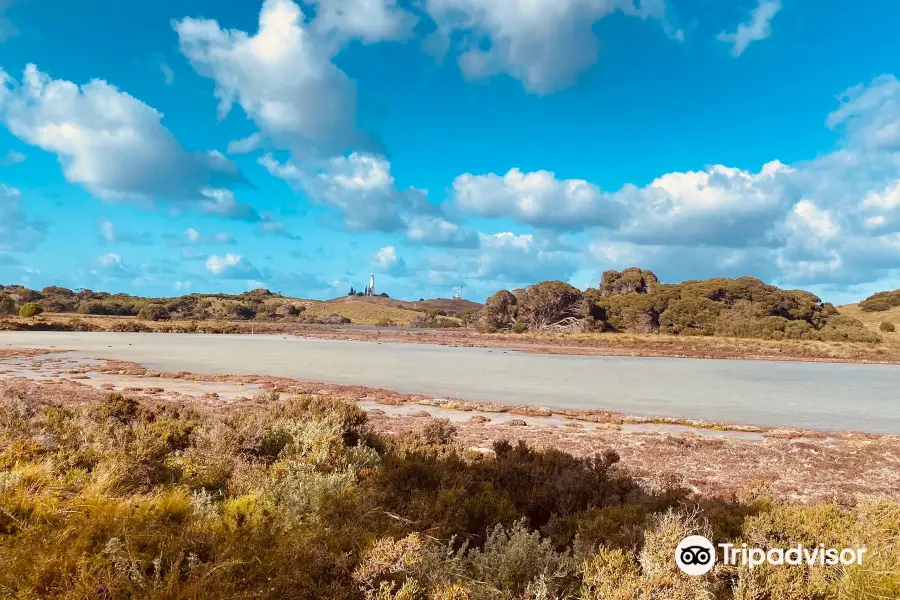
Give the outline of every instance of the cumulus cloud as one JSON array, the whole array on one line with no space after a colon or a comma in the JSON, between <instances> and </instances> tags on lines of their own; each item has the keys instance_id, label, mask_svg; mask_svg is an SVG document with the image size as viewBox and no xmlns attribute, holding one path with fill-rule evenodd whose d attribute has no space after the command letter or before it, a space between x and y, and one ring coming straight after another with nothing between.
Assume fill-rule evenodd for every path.
<instances>
[{"instance_id":1,"label":"cumulus cloud","mask_svg":"<svg viewBox=\"0 0 900 600\"><path fill-rule=\"evenodd\" d=\"M731 33L724 31L720 32L717 37L718 40L732 45L731 55L738 58L752 42L768 38L771 34L771 21L781 9L781 0L759 0L757 7L752 11L748 22L739 24L736 30Z\"/></svg>"},{"instance_id":2,"label":"cumulus cloud","mask_svg":"<svg viewBox=\"0 0 900 600\"><path fill-rule=\"evenodd\" d=\"M567 280L576 271L578 264L578 257L570 253L554 249L531 234L517 235L509 231L491 235L480 234L481 242L480 249L468 274L472 279L525 285L543 280L554 279Z\"/></svg>"},{"instance_id":3,"label":"cumulus cloud","mask_svg":"<svg viewBox=\"0 0 900 600\"><path fill-rule=\"evenodd\" d=\"M30 218L22 208L21 191L0 183L0 252L23 252L33 250L44 238L45 224L41 221Z\"/></svg>"},{"instance_id":4,"label":"cumulus cloud","mask_svg":"<svg viewBox=\"0 0 900 600\"><path fill-rule=\"evenodd\" d=\"M338 156L321 163L318 169L301 169L292 163L280 163L268 154L258 160L272 175L283 179L302 189L313 202L337 209L342 218L343 224L348 230L394 232L405 229L409 220L416 216L436 213L438 209L427 201L427 192L413 188L398 189L390 171L391 163L382 157L356 152L346 156Z\"/></svg>"},{"instance_id":5,"label":"cumulus cloud","mask_svg":"<svg viewBox=\"0 0 900 600\"><path fill-rule=\"evenodd\" d=\"M407 224L407 239L413 243L432 246L441 246L455 248L477 248L480 242L477 232L467 229L440 216L425 215L411 217Z\"/></svg>"},{"instance_id":6,"label":"cumulus cloud","mask_svg":"<svg viewBox=\"0 0 900 600\"><path fill-rule=\"evenodd\" d=\"M250 262L240 255L228 253L223 256L213 255L208 257L205 264L207 270L213 274L224 279L264 279L262 273Z\"/></svg>"},{"instance_id":7,"label":"cumulus cloud","mask_svg":"<svg viewBox=\"0 0 900 600\"><path fill-rule=\"evenodd\" d=\"M789 285L826 283L837 286L884 279L891 273L900 278L897 250L900 243L900 85L894 76L880 76L867 85L854 86L841 95L839 107L827 117L826 124L839 134L834 151L788 165L776 159L752 170L716 164L697 171L665 173L644 186L626 185L616 191L603 191L586 180L560 180L548 172L523 173L515 168L504 176L466 174L455 179L451 201L461 217L513 219L551 237L567 231L589 239L586 256L599 270L637 265L653 268L669 280L724 275L752 275ZM558 262L546 271L564 273L577 251L536 238L530 243ZM493 240L481 235L481 246L495 244L504 249L529 247L526 239ZM486 267L469 273L483 278L492 270ZM483 264L495 264L488 252Z\"/></svg>"},{"instance_id":8,"label":"cumulus cloud","mask_svg":"<svg viewBox=\"0 0 900 600\"><path fill-rule=\"evenodd\" d=\"M26 67L20 83L0 69L0 121L19 139L57 155L67 180L83 186L96 196L108 200L152 202L157 199L188 203L196 202L204 189L216 189L241 180L241 176L234 164L217 152L193 152L185 150L161 122L161 113L106 81L95 79L81 86L69 81L53 79L30 63Z\"/></svg>"},{"instance_id":9,"label":"cumulus cloud","mask_svg":"<svg viewBox=\"0 0 900 600\"><path fill-rule=\"evenodd\" d=\"M99 224L99 235L101 243L113 244L118 243L127 244L144 245L152 243L150 234L145 232L138 232L122 231L111 221L107 219L100 219Z\"/></svg>"},{"instance_id":10,"label":"cumulus cloud","mask_svg":"<svg viewBox=\"0 0 900 600\"><path fill-rule=\"evenodd\" d=\"M187 18L172 23L178 36L180 49L197 72L215 82L215 95L219 102L219 117L224 118L237 103L244 112L260 129L261 133L281 147L336 153L365 141L355 126L356 94L353 83L331 60L341 46L322 40L312 29L300 7L290 0L264 0L256 33L223 29L216 20ZM320 4L330 28L353 25L358 16L339 14L342 4L352 9L355 2L331 1Z\"/></svg>"},{"instance_id":11,"label":"cumulus cloud","mask_svg":"<svg viewBox=\"0 0 900 600\"><path fill-rule=\"evenodd\" d=\"M416 17L399 7L396 0L318 0L311 3L316 7L315 30L322 34L330 34L339 37L357 38L368 43L386 40L402 40L411 35L413 26L417 23Z\"/></svg>"},{"instance_id":12,"label":"cumulus cloud","mask_svg":"<svg viewBox=\"0 0 900 600\"><path fill-rule=\"evenodd\" d=\"M432 47L449 47L451 38L463 40L458 62L464 75L471 78L485 77L504 72L521 81L527 90L541 94L553 92L571 85L579 74L592 65L597 59L600 46L592 28L596 22L615 12L639 18L660 20L671 37L681 39L682 33L673 29L665 19L665 2L658 0L636 3L632 0L556 0L552 2L536 2L529 0L427 0L424 6L439 27L431 42Z\"/></svg>"},{"instance_id":13,"label":"cumulus cloud","mask_svg":"<svg viewBox=\"0 0 900 600\"><path fill-rule=\"evenodd\" d=\"M469 173L458 176L453 183L453 198L456 205L461 211L484 217L508 217L525 224L551 228L559 228L575 230L590 226L613 225L621 218L621 206L609 195L604 193L596 186L586 181L577 179L558 180L554 173L546 171L523 173L519 168L513 168L502 176L494 174L476 175Z\"/></svg>"},{"instance_id":14,"label":"cumulus cloud","mask_svg":"<svg viewBox=\"0 0 900 600\"><path fill-rule=\"evenodd\" d=\"M776 244L772 224L790 207L794 195L787 176L792 170L777 160L765 164L758 173L716 164L701 172L676 172L663 175L644 188L626 186L615 195L627 208L628 215L618 232L619 236L628 240L650 244L665 243L675 245L684 243L709 244L731 247Z\"/></svg>"},{"instance_id":15,"label":"cumulus cloud","mask_svg":"<svg viewBox=\"0 0 900 600\"><path fill-rule=\"evenodd\" d=\"M402 277L408 275L407 266L405 260L397 254L396 248L392 246L388 246L380 249L373 257L372 262L372 267L378 272L386 274L395 277Z\"/></svg>"},{"instance_id":16,"label":"cumulus cloud","mask_svg":"<svg viewBox=\"0 0 900 600\"><path fill-rule=\"evenodd\" d=\"M136 271L126 263L118 254L113 253L109 253L96 258L95 267L89 272L93 275L117 279L133 279L136 275Z\"/></svg>"},{"instance_id":17,"label":"cumulus cloud","mask_svg":"<svg viewBox=\"0 0 900 600\"><path fill-rule=\"evenodd\" d=\"M237 201L233 192L227 189L217 188L205 188L199 191L202 198L198 203L198 211L211 215L231 219L255 222L260 220L260 216L256 209L249 204Z\"/></svg>"}]
</instances>

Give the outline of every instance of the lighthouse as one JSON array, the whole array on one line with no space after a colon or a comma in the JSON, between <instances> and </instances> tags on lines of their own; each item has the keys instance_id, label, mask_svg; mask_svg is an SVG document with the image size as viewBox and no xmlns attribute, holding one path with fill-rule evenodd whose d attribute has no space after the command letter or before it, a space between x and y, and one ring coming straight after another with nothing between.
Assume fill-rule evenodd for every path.
<instances>
[{"instance_id":1,"label":"lighthouse","mask_svg":"<svg viewBox=\"0 0 900 600\"><path fill-rule=\"evenodd\" d=\"M373 273L370 278L369 291L369 295L371 296L375 296L375 274Z\"/></svg>"}]
</instances>

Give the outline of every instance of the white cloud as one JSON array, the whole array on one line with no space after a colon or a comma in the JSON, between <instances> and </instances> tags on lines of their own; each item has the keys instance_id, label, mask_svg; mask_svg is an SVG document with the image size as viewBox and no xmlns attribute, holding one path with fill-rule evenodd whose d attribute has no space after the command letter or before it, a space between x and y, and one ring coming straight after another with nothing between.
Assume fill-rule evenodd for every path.
<instances>
[{"instance_id":1,"label":"white cloud","mask_svg":"<svg viewBox=\"0 0 900 600\"><path fill-rule=\"evenodd\" d=\"M227 152L230 154L245 154L253 151L259 146L262 140L262 136L259 132L255 132L245 138L230 141L227 147Z\"/></svg>"},{"instance_id":2,"label":"white cloud","mask_svg":"<svg viewBox=\"0 0 900 600\"><path fill-rule=\"evenodd\" d=\"M617 233L624 239L650 244L669 244L694 243L733 246L772 244L777 242L773 237L773 224L792 205L793 192L786 178L793 171L779 161L773 161L763 166L758 174L717 164L701 172L676 172L663 175L644 188L626 186L615 195L626 206L629 215Z\"/></svg>"},{"instance_id":3,"label":"white cloud","mask_svg":"<svg viewBox=\"0 0 900 600\"><path fill-rule=\"evenodd\" d=\"M241 180L237 168L218 152L187 152L161 123L162 113L103 80L95 79L81 86L65 80L54 80L30 63L25 69L21 83L15 81L0 69L0 121L19 139L57 155L67 180L81 185L100 198L110 200L152 201L160 198L180 202L195 202L205 187L218 187Z\"/></svg>"},{"instance_id":4,"label":"white cloud","mask_svg":"<svg viewBox=\"0 0 900 600\"><path fill-rule=\"evenodd\" d=\"M363 140L355 126L356 96L353 82L330 61L340 46L323 41L311 30L300 7L290 0L264 0L259 17L259 30L254 34L236 30L223 30L215 20L187 18L173 22L181 50L197 72L215 81L215 95L219 100L219 116L224 119L236 102L265 135L279 146L294 149L319 149L328 153L339 152Z\"/></svg>"},{"instance_id":5,"label":"white cloud","mask_svg":"<svg viewBox=\"0 0 900 600\"><path fill-rule=\"evenodd\" d=\"M187 228L184 233L184 243L195 245L234 245L236 242L232 236L224 232L219 232L212 234L203 234L193 228Z\"/></svg>"},{"instance_id":6,"label":"white cloud","mask_svg":"<svg viewBox=\"0 0 900 600\"><path fill-rule=\"evenodd\" d=\"M410 36L417 19L411 14L401 9L396 0L315 0L310 3L316 6L316 17L314 23L316 31L325 34L333 34L340 37L357 38L369 43L385 40L402 40Z\"/></svg>"},{"instance_id":7,"label":"white cloud","mask_svg":"<svg viewBox=\"0 0 900 600\"><path fill-rule=\"evenodd\" d=\"M4 42L8 39L15 36L19 33L17 28L15 26L4 14L8 8L12 0L0 0L0 43Z\"/></svg>"},{"instance_id":8,"label":"white cloud","mask_svg":"<svg viewBox=\"0 0 900 600\"><path fill-rule=\"evenodd\" d=\"M272 175L279 177L303 189L311 200L319 204L335 208L340 212L345 228L352 230L394 232L405 228L408 220L418 215L433 213L439 209L429 203L425 191L412 188L399 190L390 171L391 164L384 158L364 153L353 153L348 156L338 156L322 163L318 171L302 170L292 163L280 163L267 154L258 160Z\"/></svg>"},{"instance_id":9,"label":"white cloud","mask_svg":"<svg viewBox=\"0 0 900 600\"><path fill-rule=\"evenodd\" d=\"M546 228L579 229L592 226L613 224L621 218L621 206L596 186L584 180L574 179L559 180L554 173L546 171L524 173L516 167L501 176L495 174L475 175L468 173L458 176L453 183L453 196L455 204L461 211L484 217L508 217L523 223Z\"/></svg>"},{"instance_id":10,"label":"white cloud","mask_svg":"<svg viewBox=\"0 0 900 600\"><path fill-rule=\"evenodd\" d=\"M425 245L450 247L455 248L477 248L480 242L477 232L463 227L438 216L426 215L412 217L408 222L407 239L412 242Z\"/></svg>"},{"instance_id":11,"label":"white cloud","mask_svg":"<svg viewBox=\"0 0 900 600\"><path fill-rule=\"evenodd\" d=\"M135 277L135 271L129 266L124 261L118 254L113 253L110 253L97 257L95 268L91 270L91 274L110 278L129 279Z\"/></svg>"},{"instance_id":12,"label":"white cloud","mask_svg":"<svg viewBox=\"0 0 900 600\"><path fill-rule=\"evenodd\" d=\"M172 85L174 82L174 74L170 66L166 62L162 62L160 65L160 69L164 77L165 85Z\"/></svg>"},{"instance_id":13,"label":"white cloud","mask_svg":"<svg viewBox=\"0 0 900 600\"><path fill-rule=\"evenodd\" d=\"M101 242L109 244L118 243L143 245L152 243L150 234L145 232L139 233L136 232L120 231L114 223L110 220L101 218L99 222L99 236Z\"/></svg>"},{"instance_id":14,"label":"white cloud","mask_svg":"<svg viewBox=\"0 0 900 600\"><path fill-rule=\"evenodd\" d=\"M841 98L841 106L829 115L826 122L830 128L845 128L845 142L848 147L860 147L885 152L900 150L900 81L893 75L883 75L873 80L869 85L859 84L845 91Z\"/></svg>"},{"instance_id":15,"label":"white cloud","mask_svg":"<svg viewBox=\"0 0 900 600\"><path fill-rule=\"evenodd\" d=\"M578 260L576 255L554 249L531 234L517 235L509 231L492 235L480 234L481 245L467 276L472 279L502 283L508 285L525 285L539 281L551 279L567 280L577 270Z\"/></svg>"},{"instance_id":16,"label":"white cloud","mask_svg":"<svg viewBox=\"0 0 900 600\"><path fill-rule=\"evenodd\" d=\"M0 184L0 252L21 251L29 251L34 249L44 238L45 225L41 222L30 218L22 208L21 195L20 190Z\"/></svg>"},{"instance_id":17,"label":"white cloud","mask_svg":"<svg viewBox=\"0 0 900 600\"><path fill-rule=\"evenodd\" d=\"M713 165L702 170L662 174L645 186L626 185L614 192L604 192L585 180L562 181L546 171L526 174L514 169L505 176L464 174L454 182L453 205L463 217L509 218L544 233L576 232L580 239L588 238L586 255L597 270L637 265L653 268L669 281L717 275L752 275L787 285L821 283L839 287L883 280L890 274L900 280L900 114L900 85L893 76L880 76L867 85L853 86L841 96L841 106L827 118L827 124L839 133L835 151L789 165L774 159L757 170ZM483 279L517 261L539 265L525 253L528 248L540 248L549 267L523 279L534 280L540 275L566 271L576 253L564 245L506 233L506 237L481 236L483 269L466 270L464 255L460 272ZM506 269L505 278L515 280L514 266ZM581 267L579 278L592 268L588 264ZM495 257L515 250L520 256Z\"/></svg>"},{"instance_id":18,"label":"white cloud","mask_svg":"<svg viewBox=\"0 0 900 600\"><path fill-rule=\"evenodd\" d=\"M203 199L198 202L198 209L203 213L231 219L255 222L261 218L258 212L249 204L237 201L233 192L229 190L220 188L205 188L199 191Z\"/></svg>"},{"instance_id":19,"label":"white cloud","mask_svg":"<svg viewBox=\"0 0 900 600\"><path fill-rule=\"evenodd\" d=\"M374 256L372 260L372 266L378 272L386 274L395 277L402 277L408 274L405 260L397 254L396 248L392 246L388 246L380 249Z\"/></svg>"},{"instance_id":20,"label":"white cloud","mask_svg":"<svg viewBox=\"0 0 900 600\"><path fill-rule=\"evenodd\" d=\"M240 255L229 253L223 256L213 255L208 257L205 264L207 270L220 277L228 279L248 279L263 278L261 272L247 260Z\"/></svg>"},{"instance_id":21,"label":"white cloud","mask_svg":"<svg viewBox=\"0 0 900 600\"><path fill-rule=\"evenodd\" d=\"M768 38L771 34L771 21L781 9L781 0L759 0L757 7L752 11L749 22L739 24L735 32L731 33L723 31L717 35L718 40L732 45L731 55L738 58L752 42Z\"/></svg>"},{"instance_id":22,"label":"white cloud","mask_svg":"<svg viewBox=\"0 0 900 600\"><path fill-rule=\"evenodd\" d=\"M553 92L571 85L579 74L596 62L600 44L592 30L596 22L617 11L634 17L660 19L671 38L680 39L683 34L673 30L665 20L665 2L658 0L641 2L637 8L633 0L556 0L552 1L516 0L426 0L425 7L437 24L439 30L430 41L431 46L446 49L450 44L449 37L463 38L462 52L458 60L462 72L469 78L485 77L504 72L521 81L527 90L541 94Z\"/></svg>"},{"instance_id":23,"label":"white cloud","mask_svg":"<svg viewBox=\"0 0 900 600\"><path fill-rule=\"evenodd\" d=\"M290 232L285 224L277 219L273 214L266 212L261 215L260 224L260 230L263 235L282 237L295 240L299 240L301 237Z\"/></svg>"},{"instance_id":24,"label":"white cloud","mask_svg":"<svg viewBox=\"0 0 900 600\"><path fill-rule=\"evenodd\" d=\"M23 154L14 150L9 150L6 155L0 158L0 166L10 166L24 162L27 157Z\"/></svg>"}]
</instances>

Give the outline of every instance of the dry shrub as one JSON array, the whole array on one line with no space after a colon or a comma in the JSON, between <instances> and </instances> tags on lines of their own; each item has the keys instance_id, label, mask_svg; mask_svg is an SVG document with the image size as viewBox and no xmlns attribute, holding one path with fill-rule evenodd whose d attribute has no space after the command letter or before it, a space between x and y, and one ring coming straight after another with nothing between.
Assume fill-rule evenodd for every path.
<instances>
[{"instance_id":1,"label":"dry shrub","mask_svg":"<svg viewBox=\"0 0 900 600\"><path fill-rule=\"evenodd\" d=\"M691 496L676 487L640 485L617 465L618 457L612 450L591 459L499 441L493 454L468 453L453 441L452 425L432 419L427 436L381 438L367 430L364 413L355 405L333 397L305 396L236 403L215 411L117 394L63 409L27 390L11 387L0 402L0 597L60 600L67 598L217 599L228 598L516 600L591 599L603 600L841 598L898 597L900 507L891 501L851 507L831 505L783 506L769 502L703 501L686 517ZM772 545L783 541L867 546L870 552L862 566L824 572L811 569L715 569L705 577L689 578L675 569L674 547L685 534L710 531L713 540Z\"/></svg>"}]
</instances>

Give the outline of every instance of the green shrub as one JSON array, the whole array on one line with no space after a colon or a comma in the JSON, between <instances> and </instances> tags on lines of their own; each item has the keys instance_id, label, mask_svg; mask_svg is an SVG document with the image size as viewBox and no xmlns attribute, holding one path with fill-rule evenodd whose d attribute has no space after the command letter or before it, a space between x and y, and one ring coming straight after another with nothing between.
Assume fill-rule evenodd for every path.
<instances>
[{"instance_id":1,"label":"green shrub","mask_svg":"<svg viewBox=\"0 0 900 600\"><path fill-rule=\"evenodd\" d=\"M488 298L480 312L476 325L477 329L487 333L506 330L510 329L517 320L518 314L517 297L508 290L500 290Z\"/></svg>"},{"instance_id":2,"label":"green shrub","mask_svg":"<svg viewBox=\"0 0 900 600\"><path fill-rule=\"evenodd\" d=\"M19 316L23 318L33 318L43 313L43 309L38 303L30 302L25 304L20 308L19 312Z\"/></svg>"},{"instance_id":3,"label":"green shrub","mask_svg":"<svg viewBox=\"0 0 900 600\"><path fill-rule=\"evenodd\" d=\"M882 322L879 327L880 331L885 332L894 332L895 330L895 325L891 322Z\"/></svg>"},{"instance_id":4,"label":"green shrub","mask_svg":"<svg viewBox=\"0 0 900 600\"><path fill-rule=\"evenodd\" d=\"M858 304L860 309L867 312L880 312L888 310L895 307L900 306L900 290L888 291L879 292L868 297Z\"/></svg>"},{"instance_id":5,"label":"green shrub","mask_svg":"<svg viewBox=\"0 0 900 600\"><path fill-rule=\"evenodd\" d=\"M161 304L147 304L141 308L137 315L138 319L149 321L161 321L170 319L170 313L166 306Z\"/></svg>"},{"instance_id":6,"label":"green shrub","mask_svg":"<svg viewBox=\"0 0 900 600\"><path fill-rule=\"evenodd\" d=\"M3 317L15 314L15 303L7 294L0 293L0 317Z\"/></svg>"}]
</instances>

